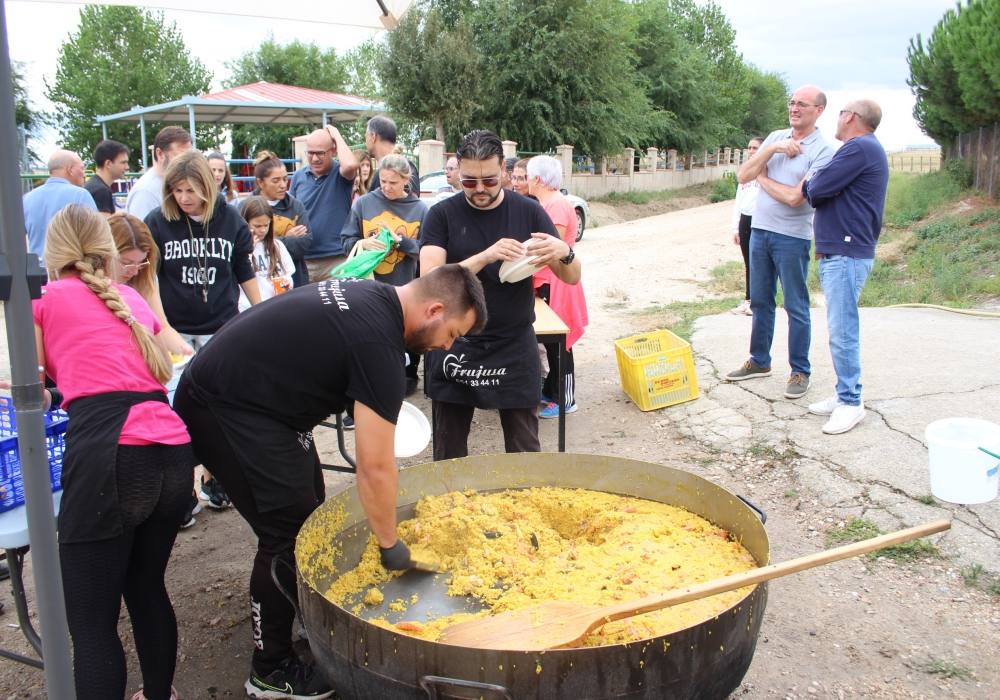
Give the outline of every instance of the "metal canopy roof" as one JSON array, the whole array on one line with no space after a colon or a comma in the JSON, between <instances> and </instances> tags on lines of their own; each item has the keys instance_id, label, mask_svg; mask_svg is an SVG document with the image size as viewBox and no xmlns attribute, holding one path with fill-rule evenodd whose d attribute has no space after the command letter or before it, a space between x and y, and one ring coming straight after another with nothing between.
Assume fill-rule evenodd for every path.
<instances>
[{"instance_id":1,"label":"metal canopy roof","mask_svg":"<svg viewBox=\"0 0 1000 700\"><path fill-rule=\"evenodd\" d=\"M384 105L366 98L306 88L261 82L254 83L200 96L186 96L170 102L146 107L136 107L125 112L95 117L98 124L114 121L165 121L188 122L192 120L202 123L267 124L294 124L303 125L352 121L369 114L384 110Z\"/></svg>"}]
</instances>

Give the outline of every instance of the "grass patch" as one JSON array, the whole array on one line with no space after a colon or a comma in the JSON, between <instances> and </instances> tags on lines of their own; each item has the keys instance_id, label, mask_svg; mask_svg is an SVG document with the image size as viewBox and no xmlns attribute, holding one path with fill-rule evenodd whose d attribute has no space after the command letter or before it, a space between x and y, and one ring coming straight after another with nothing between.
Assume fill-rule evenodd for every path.
<instances>
[{"instance_id":1,"label":"grass patch","mask_svg":"<svg viewBox=\"0 0 1000 700\"><path fill-rule=\"evenodd\" d=\"M662 307L671 317L676 319L672 323L668 323L667 328L680 337L690 342L694 323L699 317L721 313L729 310L742 301L742 295L740 298L732 297L709 299L693 302L674 302Z\"/></svg>"},{"instance_id":2,"label":"grass patch","mask_svg":"<svg viewBox=\"0 0 1000 700\"><path fill-rule=\"evenodd\" d=\"M788 499L792 499L797 498L799 494L798 494L797 490L793 489L789 489L784 492L784 497Z\"/></svg>"},{"instance_id":3,"label":"grass patch","mask_svg":"<svg viewBox=\"0 0 1000 700\"><path fill-rule=\"evenodd\" d=\"M719 293L743 293L745 290L745 273L742 261L730 261L718 266L717 266L710 271L710 280L708 284L710 289Z\"/></svg>"},{"instance_id":4,"label":"grass patch","mask_svg":"<svg viewBox=\"0 0 1000 700\"><path fill-rule=\"evenodd\" d=\"M917 501L922 504L930 506L935 505L936 501L932 495L924 495L916 498Z\"/></svg>"},{"instance_id":5,"label":"grass patch","mask_svg":"<svg viewBox=\"0 0 1000 700\"><path fill-rule=\"evenodd\" d=\"M735 173L730 172L725 174L720 180L714 181L712 191L709 196L709 200L714 203L735 199L737 191L737 179Z\"/></svg>"},{"instance_id":6,"label":"grass patch","mask_svg":"<svg viewBox=\"0 0 1000 700\"><path fill-rule=\"evenodd\" d=\"M872 560L882 558L891 559L898 562L910 562L930 558L940 558L942 555L935 545L923 539L918 539L887 547L869 553L865 555L867 559ZM826 540L828 546L854 542L873 538L883 534L874 522L863 518L852 517L842 526L835 527L827 532Z\"/></svg>"},{"instance_id":7,"label":"grass patch","mask_svg":"<svg viewBox=\"0 0 1000 700\"><path fill-rule=\"evenodd\" d=\"M965 568L961 570L961 575L965 584L970 587L978 587L986 571L982 565L977 563Z\"/></svg>"},{"instance_id":8,"label":"grass patch","mask_svg":"<svg viewBox=\"0 0 1000 700\"><path fill-rule=\"evenodd\" d=\"M703 183L684 188L655 191L643 191L613 192L603 196L591 199L590 201L615 205L629 204L642 205L658 202L662 202L680 198L697 197L709 197L713 191L714 183Z\"/></svg>"},{"instance_id":9,"label":"grass patch","mask_svg":"<svg viewBox=\"0 0 1000 700\"><path fill-rule=\"evenodd\" d=\"M887 227L904 228L923 220L935 209L947 204L958 201L963 195L963 186L962 179L946 169L921 175L896 172L890 173L884 220Z\"/></svg>"},{"instance_id":10,"label":"grass patch","mask_svg":"<svg viewBox=\"0 0 1000 700\"><path fill-rule=\"evenodd\" d=\"M943 660L931 660L920 667L920 670L928 674L937 676L946 679L972 680L973 674L971 670L954 662Z\"/></svg>"},{"instance_id":11,"label":"grass patch","mask_svg":"<svg viewBox=\"0 0 1000 700\"><path fill-rule=\"evenodd\" d=\"M828 546L854 542L875 537L881 534L877 526L871 521L862 518L852 517L842 526L836 527L827 532L826 539Z\"/></svg>"}]
</instances>

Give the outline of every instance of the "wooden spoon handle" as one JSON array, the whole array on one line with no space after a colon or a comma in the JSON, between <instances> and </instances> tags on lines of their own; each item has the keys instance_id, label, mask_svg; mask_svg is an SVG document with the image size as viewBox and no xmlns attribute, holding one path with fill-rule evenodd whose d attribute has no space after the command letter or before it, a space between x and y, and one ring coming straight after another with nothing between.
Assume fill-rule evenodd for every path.
<instances>
[{"instance_id":1,"label":"wooden spoon handle","mask_svg":"<svg viewBox=\"0 0 1000 700\"><path fill-rule=\"evenodd\" d=\"M947 519L932 522L793 559L780 563L757 568L686 588L652 595L625 603L603 608L604 616L591 629L611 621L656 610L748 586L872 551L949 529L952 524Z\"/></svg>"}]
</instances>

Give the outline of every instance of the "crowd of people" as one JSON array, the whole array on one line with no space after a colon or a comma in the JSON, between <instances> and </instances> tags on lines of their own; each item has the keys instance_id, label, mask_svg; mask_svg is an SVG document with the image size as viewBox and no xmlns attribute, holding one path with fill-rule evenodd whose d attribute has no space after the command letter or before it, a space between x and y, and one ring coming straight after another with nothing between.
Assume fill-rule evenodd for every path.
<instances>
[{"instance_id":1,"label":"crowd of people","mask_svg":"<svg viewBox=\"0 0 1000 700\"><path fill-rule=\"evenodd\" d=\"M128 169L128 147L103 140L94 152L95 175L85 183L82 159L64 150L51 156L49 181L23 198L30 250L43 255L50 280L34 307L39 365L70 415L59 517L59 542L78 698L123 697L127 670L116 624L122 598L129 610L144 684L133 700L172 698L178 629L163 577L177 531L193 522L202 502L213 508L235 507L258 538L249 586L253 652L245 691L255 698L326 698L333 692L328 680L296 655L292 642L294 609L271 576L274 571L293 592L293 541L304 520L326 497L313 428L330 415L345 412L356 431L357 490L387 570L411 568L409 549L396 532L397 468L392 439L403 400L417 389L420 359L433 417L433 458L465 457L475 409L498 410L506 451L539 451L539 419L578 410L572 348L589 323L575 246L577 218L561 191L562 167L550 156L510 159L496 133L478 129L465 136L445 167L449 191L421 200L416 166L396 151L396 124L381 115L369 121L363 151L351 151L337 128L328 125L307 135L306 165L289 176L282 160L265 151L255 160L253 193L240 197L221 153L200 154L183 128L166 126L154 138L152 166L132 185L124 211L116 211L109 187ZM810 412L828 416L825 433L847 432L863 419L857 306L880 230L888 173L885 155L873 135L882 115L874 101L854 101L840 112L836 137L846 142L836 153L814 125L827 104L821 90L809 85L796 90L788 104L790 127L749 143L751 157L739 168L734 239L744 251L748 311L753 317L749 359L726 379L738 381L770 376L776 285L781 281L789 325L787 398L798 399L809 389L809 300L806 277L813 238L827 307L837 395L809 406ZM547 302L568 325L564 378L543 371L559 348L539 347L532 324L536 297ZM370 251L384 254L370 279L339 279L336 274L351 253ZM536 273L514 283L501 280L501 267L531 252ZM194 489L194 466L201 464L205 475Z\"/></svg>"}]
</instances>

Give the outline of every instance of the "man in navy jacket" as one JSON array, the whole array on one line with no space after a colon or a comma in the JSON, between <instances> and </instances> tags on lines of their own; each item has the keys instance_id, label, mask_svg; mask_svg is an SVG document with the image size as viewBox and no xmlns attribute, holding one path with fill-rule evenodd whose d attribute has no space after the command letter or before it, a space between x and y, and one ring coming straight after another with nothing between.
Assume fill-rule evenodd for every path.
<instances>
[{"instance_id":1,"label":"man in navy jacket","mask_svg":"<svg viewBox=\"0 0 1000 700\"><path fill-rule=\"evenodd\" d=\"M859 100L848 104L839 114L836 138L844 142L829 163L801 185L802 196L816 209L814 220L815 253L819 263L819 275L826 302L830 350L837 379L835 396L808 406L811 413L830 417L821 430L829 434L845 433L864 419L865 411L862 399L858 299L873 265L876 244L881 231L889 173L885 150L873 134L883 116L879 105L872 100Z\"/></svg>"}]
</instances>

